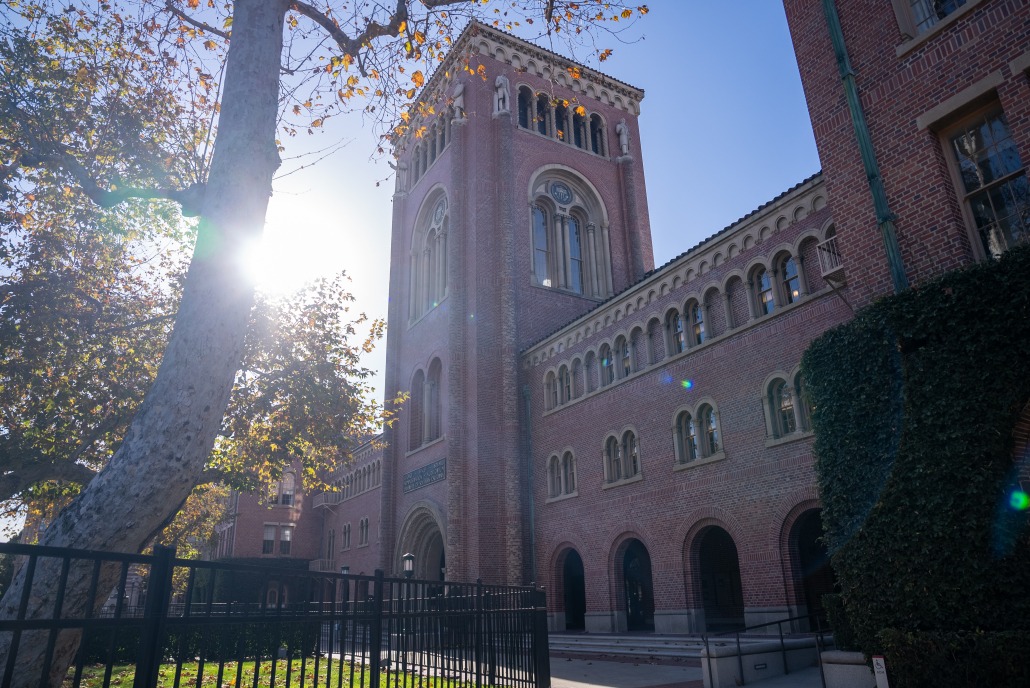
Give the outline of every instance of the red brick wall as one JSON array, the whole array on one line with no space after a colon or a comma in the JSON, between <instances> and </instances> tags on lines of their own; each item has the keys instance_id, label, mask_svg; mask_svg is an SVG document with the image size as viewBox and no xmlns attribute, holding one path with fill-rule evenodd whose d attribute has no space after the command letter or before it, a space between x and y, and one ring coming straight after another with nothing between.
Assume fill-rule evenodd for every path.
<instances>
[{"instance_id":1,"label":"red brick wall","mask_svg":"<svg viewBox=\"0 0 1030 688\"><path fill-rule=\"evenodd\" d=\"M918 130L916 119L936 105L998 70L1004 81L996 90L1025 165L1030 159L1030 85L1025 74L1013 74L1009 62L1025 53L1030 45L1030 6L1018 0L986 0L899 56L897 48L906 42L889 1L837 0L836 5L891 211L895 214L902 257L910 282L914 284L972 261L975 255L939 139L934 130ZM802 0L784 1L843 255L856 306L893 291L870 194L821 4Z\"/></svg>"}]
</instances>

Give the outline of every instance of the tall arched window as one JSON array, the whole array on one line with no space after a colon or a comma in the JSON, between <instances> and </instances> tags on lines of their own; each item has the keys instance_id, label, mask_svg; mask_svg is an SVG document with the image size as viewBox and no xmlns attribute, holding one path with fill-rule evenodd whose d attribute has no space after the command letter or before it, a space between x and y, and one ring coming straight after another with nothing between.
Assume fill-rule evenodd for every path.
<instances>
[{"instance_id":1,"label":"tall arched window","mask_svg":"<svg viewBox=\"0 0 1030 688\"><path fill-rule=\"evenodd\" d=\"M541 134L546 136L550 135L551 104L549 95L543 93L539 93L536 98L535 117L536 131Z\"/></svg>"},{"instance_id":2,"label":"tall arched window","mask_svg":"<svg viewBox=\"0 0 1030 688\"><path fill-rule=\"evenodd\" d=\"M562 458L562 474L564 494L572 494L576 492L575 458L572 452L565 452Z\"/></svg>"},{"instance_id":3,"label":"tall arched window","mask_svg":"<svg viewBox=\"0 0 1030 688\"><path fill-rule=\"evenodd\" d=\"M628 377L632 372L632 358L629 343L625 337L619 336L615 342L615 356L617 363L617 373L620 378Z\"/></svg>"},{"instance_id":4,"label":"tall arched window","mask_svg":"<svg viewBox=\"0 0 1030 688\"><path fill-rule=\"evenodd\" d=\"M294 500L296 485L296 480L295 476L291 471L283 474L280 484L280 488L279 503L285 506L293 506Z\"/></svg>"},{"instance_id":5,"label":"tall arched window","mask_svg":"<svg viewBox=\"0 0 1030 688\"><path fill-rule=\"evenodd\" d=\"M696 429L693 418L688 411L683 411L677 415L675 424L676 456L677 460L682 463L687 463L695 460L698 456L698 451Z\"/></svg>"},{"instance_id":6,"label":"tall arched window","mask_svg":"<svg viewBox=\"0 0 1030 688\"><path fill-rule=\"evenodd\" d=\"M409 319L415 320L438 305L446 295L447 285L447 233L449 221L448 208L446 199L439 195L436 201L423 207L417 222L412 244L411 285Z\"/></svg>"},{"instance_id":7,"label":"tall arched window","mask_svg":"<svg viewBox=\"0 0 1030 688\"><path fill-rule=\"evenodd\" d=\"M611 348L609 345L605 344L601 348L599 356L601 380L601 385L606 386L614 382L615 378L615 366Z\"/></svg>"},{"instance_id":8,"label":"tall arched window","mask_svg":"<svg viewBox=\"0 0 1030 688\"><path fill-rule=\"evenodd\" d=\"M605 213L602 205L587 185L569 173L541 176L534 185L531 200L532 269L534 284L596 298L608 297L612 292L607 228L604 224Z\"/></svg>"},{"instance_id":9,"label":"tall arched window","mask_svg":"<svg viewBox=\"0 0 1030 688\"><path fill-rule=\"evenodd\" d=\"M754 274L753 282L755 291L756 303L759 317L765 315L772 313L775 307L773 295L773 290L772 281L769 272L763 268L759 268Z\"/></svg>"},{"instance_id":10,"label":"tall arched window","mask_svg":"<svg viewBox=\"0 0 1030 688\"><path fill-rule=\"evenodd\" d=\"M793 386L782 379L776 379L769 385L768 398L768 406L770 415L773 437L783 437L797 431L797 420L795 414L795 403Z\"/></svg>"},{"instance_id":11,"label":"tall arched window","mask_svg":"<svg viewBox=\"0 0 1030 688\"><path fill-rule=\"evenodd\" d=\"M572 398L572 381L570 372L567 366L563 365L558 372L558 388L559 396L558 403L563 404L568 403Z\"/></svg>"},{"instance_id":12,"label":"tall arched window","mask_svg":"<svg viewBox=\"0 0 1030 688\"><path fill-rule=\"evenodd\" d=\"M410 411L409 424L409 451L418 448L423 444L424 414L424 396L425 378L423 370L418 370L413 378L408 402Z\"/></svg>"},{"instance_id":13,"label":"tall arched window","mask_svg":"<svg viewBox=\"0 0 1030 688\"><path fill-rule=\"evenodd\" d=\"M709 405L704 405L700 410L698 414L700 420L700 424L704 431L703 444L703 452L705 456L710 456L718 453L721 449L721 445L718 426L717 416L713 407Z\"/></svg>"},{"instance_id":14,"label":"tall arched window","mask_svg":"<svg viewBox=\"0 0 1030 688\"><path fill-rule=\"evenodd\" d=\"M559 402L557 377L553 371L546 374L544 387L545 395L545 409L550 410L556 408Z\"/></svg>"},{"instance_id":15,"label":"tall arched window","mask_svg":"<svg viewBox=\"0 0 1030 688\"><path fill-rule=\"evenodd\" d=\"M639 473L639 460L637 440L635 435L632 431L628 430L622 435L621 446L623 469L626 477L633 477Z\"/></svg>"},{"instance_id":16,"label":"tall arched window","mask_svg":"<svg viewBox=\"0 0 1030 688\"><path fill-rule=\"evenodd\" d=\"M572 142L575 147L582 149L586 149L587 145L586 120L584 116L574 112L572 120L573 133Z\"/></svg>"},{"instance_id":17,"label":"tall arched window","mask_svg":"<svg viewBox=\"0 0 1030 688\"><path fill-rule=\"evenodd\" d=\"M685 348L685 335L682 320L679 311L674 310L669 312L666 318L666 328L671 354L681 353Z\"/></svg>"},{"instance_id":18,"label":"tall arched window","mask_svg":"<svg viewBox=\"0 0 1030 688\"><path fill-rule=\"evenodd\" d=\"M804 431L811 430L811 412L800 371L795 375L794 382L794 392L796 415L798 422L798 428Z\"/></svg>"},{"instance_id":19,"label":"tall arched window","mask_svg":"<svg viewBox=\"0 0 1030 688\"><path fill-rule=\"evenodd\" d=\"M562 475L560 462L557 454L550 457L548 465L549 487L549 496L553 498L562 495Z\"/></svg>"},{"instance_id":20,"label":"tall arched window","mask_svg":"<svg viewBox=\"0 0 1030 688\"><path fill-rule=\"evenodd\" d=\"M618 438L612 436L607 439L605 447L605 470L608 482L615 482L623 479L622 459L620 443Z\"/></svg>"},{"instance_id":21,"label":"tall arched window","mask_svg":"<svg viewBox=\"0 0 1030 688\"><path fill-rule=\"evenodd\" d=\"M796 263L793 257L787 256L780 264L780 272L782 276L782 282L783 294L786 304L794 303L801 297L800 280L797 268Z\"/></svg>"},{"instance_id":22,"label":"tall arched window","mask_svg":"<svg viewBox=\"0 0 1030 688\"><path fill-rule=\"evenodd\" d=\"M530 128L530 123L532 119L532 111L533 95L531 90L525 86L521 86L518 91L518 121L520 127L526 129Z\"/></svg>"},{"instance_id":23,"label":"tall arched window","mask_svg":"<svg viewBox=\"0 0 1030 688\"><path fill-rule=\"evenodd\" d=\"M425 406L426 423L425 436L426 442L438 439L442 432L442 419L441 415L442 409L440 388L441 384L442 365L440 359L436 358L431 362L428 375L426 379Z\"/></svg>"},{"instance_id":24,"label":"tall arched window","mask_svg":"<svg viewBox=\"0 0 1030 688\"><path fill-rule=\"evenodd\" d=\"M693 345L698 345L703 343L705 339L704 308L698 301L693 301L689 308L689 314L691 326L692 342Z\"/></svg>"},{"instance_id":25,"label":"tall arched window","mask_svg":"<svg viewBox=\"0 0 1030 688\"><path fill-rule=\"evenodd\" d=\"M559 140L567 142L570 140L570 128L569 111L567 105L563 102L559 102L555 107L554 111L555 127L555 135Z\"/></svg>"},{"instance_id":26,"label":"tall arched window","mask_svg":"<svg viewBox=\"0 0 1030 688\"><path fill-rule=\"evenodd\" d=\"M594 153L600 155L606 155L606 145L603 119L598 114L594 114L590 116L589 124L590 130L590 150Z\"/></svg>"}]
</instances>

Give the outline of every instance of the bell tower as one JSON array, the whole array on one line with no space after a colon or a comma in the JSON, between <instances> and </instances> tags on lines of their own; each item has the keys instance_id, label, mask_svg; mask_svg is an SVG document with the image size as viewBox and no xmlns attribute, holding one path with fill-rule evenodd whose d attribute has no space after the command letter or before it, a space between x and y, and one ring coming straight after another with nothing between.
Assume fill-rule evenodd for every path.
<instances>
[{"instance_id":1,"label":"bell tower","mask_svg":"<svg viewBox=\"0 0 1030 688\"><path fill-rule=\"evenodd\" d=\"M519 584L534 579L529 492L531 429L525 421L518 355L524 348L633 283L654 268L637 123L642 91L497 30L475 22L465 30L421 94L422 110L396 142L397 173L392 232L389 321L386 370L387 397L406 392L396 423L384 432L381 564L387 571L399 571L402 553L416 554L416 576Z\"/></svg>"}]
</instances>

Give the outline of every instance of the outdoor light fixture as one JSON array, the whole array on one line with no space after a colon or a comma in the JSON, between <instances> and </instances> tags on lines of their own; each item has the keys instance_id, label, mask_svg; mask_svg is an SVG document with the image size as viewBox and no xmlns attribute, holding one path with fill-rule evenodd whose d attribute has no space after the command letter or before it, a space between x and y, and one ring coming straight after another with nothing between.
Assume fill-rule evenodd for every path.
<instances>
[{"instance_id":1,"label":"outdoor light fixture","mask_svg":"<svg viewBox=\"0 0 1030 688\"><path fill-rule=\"evenodd\" d=\"M407 553L401 556L402 561L403 571L405 577L410 579L413 575L415 555Z\"/></svg>"},{"instance_id":2,"label":"outdoor light fixture","mask_svg":"<svg viewBox=\"0 0 1030 688\"><path fill-rule=\"evenodd\" d=\"M342 567L341 565L341 574L345 576L349 574L351 568L347 565L343 565Z\"/></svg>"}]
</instances>

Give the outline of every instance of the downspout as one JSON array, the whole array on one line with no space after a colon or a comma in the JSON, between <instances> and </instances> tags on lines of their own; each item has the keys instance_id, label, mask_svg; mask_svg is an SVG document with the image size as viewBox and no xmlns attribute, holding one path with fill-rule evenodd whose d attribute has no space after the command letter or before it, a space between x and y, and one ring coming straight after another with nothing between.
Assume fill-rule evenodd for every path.
<instances>
[{"instance_id":1,"label":"downspout","mask_svg":"<svg viewBox=\"0 0 1030 688\"><path fill-rule=\"evenodd\" d=\"M524 440L523 444L527 468L527 489L529 520L529 556L528 560L531 577L535 577L537 573L535 558L535 511L534 486L535 488L532 452L531 415L531 397L529 385L523 385L522 391L524 400L525 420L524 425Z\"/></svg>"},{"instance_id":2,"label":"downspout","mask_svg":"<svg viewBox=\"0 0 1030 688\"><path fill-rule=\"evenodd\" d=\"M909 287L903 264L895 227L892 221L895 217L889 208L868 128L860 101L854 74L847 53L843 34L834 0L823 0L823 6L830 36L844 88L858 146L874 203L874 207L887 258L895 294Z\"/></svg>"}]
</instances>

